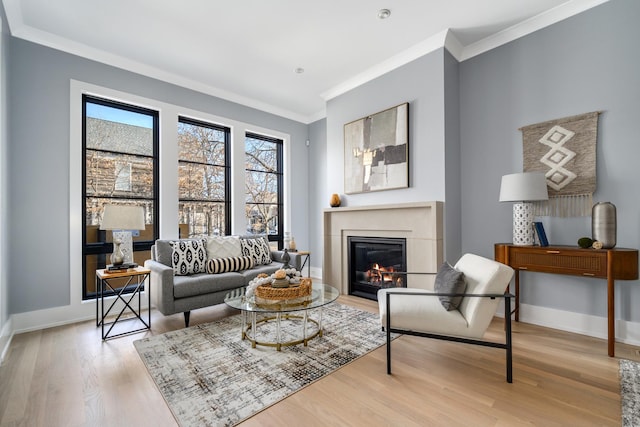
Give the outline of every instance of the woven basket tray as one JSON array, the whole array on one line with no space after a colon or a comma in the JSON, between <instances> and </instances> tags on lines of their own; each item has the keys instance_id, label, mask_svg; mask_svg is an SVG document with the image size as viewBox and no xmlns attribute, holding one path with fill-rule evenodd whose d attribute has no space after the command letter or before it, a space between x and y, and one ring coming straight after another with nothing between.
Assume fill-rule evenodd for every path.
<instances>
[{"instance_id":1,"label":"woven basket tray","mask_svg":"<svg viewBox=\"0 0 640 427\"><path fill-rule=\"evenodd\" d=\"M298 286L295 286L287 288L274 288L269 284L260 285L255 290L256 299L282 301L311 296L312 283L310 278L303 278Z\"/></svg>"}]
</instances>

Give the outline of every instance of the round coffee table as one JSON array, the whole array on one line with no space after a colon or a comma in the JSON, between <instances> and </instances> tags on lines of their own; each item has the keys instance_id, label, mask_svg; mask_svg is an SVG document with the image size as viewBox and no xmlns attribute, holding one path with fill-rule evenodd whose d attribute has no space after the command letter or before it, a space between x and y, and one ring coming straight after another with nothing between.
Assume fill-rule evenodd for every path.
<instances>
[{"instance_id":1,"label":"round coffee table","mask_svg":"<svg viewBox=\"0 0 640 427\"><path fill-rule=\"evenodd\" d=\"M337 299L339 295L339 290L327 284L313 283L311 299L303 304L292 305L284 304L276 304L270 305L256 304L253 297L248 298L245 296L246 288L242 287L229 292L225 297L225 303L233 308L241 310L242 321L241 334L243 340L248 339L255 349L257 345L275 347L279 352L283 346L290 346L300 344L307 346L308 341L323 334L322 319L322 308ZM282 322L302 322L295 332L293 337L289 336L285 341L283 334ZM258 339L258 327L267 327L275 324L275 339ZM317 311L318 316L315 320L309 316L309 311ZM264 315L259 320L256 316L260 314Z\"/></svg>"}]
</instances>

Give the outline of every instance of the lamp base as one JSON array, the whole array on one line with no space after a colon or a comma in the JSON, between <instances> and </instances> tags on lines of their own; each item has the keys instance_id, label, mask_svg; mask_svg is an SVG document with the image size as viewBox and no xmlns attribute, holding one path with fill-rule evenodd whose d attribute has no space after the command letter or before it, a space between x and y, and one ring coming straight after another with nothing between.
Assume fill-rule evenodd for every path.
<instances>
[{"instance_id":1,"label":"lamp base","mask_svg":"<svg viewBox=\"0 0 640 427\"><path fill-rule=\"evenodd\" d=\"M533 204L524 202L522 203L515 203L513 206L513 244L519 246L533 246L535 241L534 238L533 221L534 217L533 210Z\"/></svg>"},{"instance_id":2,"label":"lamp base","mask_svg":"<svg viewBox=\"0 0 640 427\"><path fill-rule=\"evenodd\" d=\"M113 251L111 255L111 259L112 265L117 266L122 265L124 261L124 255L121 249L121 240L117 239L113 239L113 243L114 247Z\"/></svg>"}]
</instances>

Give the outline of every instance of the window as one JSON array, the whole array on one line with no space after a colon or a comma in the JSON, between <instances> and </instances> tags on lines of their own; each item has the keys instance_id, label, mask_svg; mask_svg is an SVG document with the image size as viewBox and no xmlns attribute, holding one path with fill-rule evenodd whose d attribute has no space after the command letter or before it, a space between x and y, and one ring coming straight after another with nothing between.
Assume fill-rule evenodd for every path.
<instances>
[{"instance_id":1,"label":"window","mask_svg":"<svg viewBox=\"0 0 640 427\"><path fill-rule=\"evenodd\" d=\"M150 247L158 236L158 166L159 120L158 112L83 94L82 106L83 112L82 135L83 169L83 299L96 298L95 270L107 266L113 248L111 231L99 230L105 204L135 205L144 207L146 229L133 232L133 261L142 264L150 257Z\"/></svg>"},{"instance_id":2,"label":"window","mask_svg":"<svg viewBox=\"0 0 640 427\"><path fill-rule=\"evenodd\" d=\"M130 162L126 162L116 161L116 167L115 174L116 172L115 191L132 191L131 174L131 168L132 164Z\"/></svg>"},{"instance_id":3,"label":"window","mask_svg":"<svg viewBox=\"0 0 640 427\"><path fill-rule=\"evenodd\" d=\"M246 164L245 187L245 211L248 234L267 234L270 241L274 242L281 249L283 245L283 146L282 140L251 133L247 133L245 137L245 159Z\"/></svg>"},{"instance_id":4,"label":"window","mask_svg":"<svg viewBox=\"0 0 640 427\"><path fill-rule=\"evenodd\" d=\"M229 148L230 132L229 128L180 117L178 125L179 165L178 181L179 197L179 231L180 237L199 237L211 235L228 235L231 229L230 172L230 152Z\"/></svg>"}]
</instances>

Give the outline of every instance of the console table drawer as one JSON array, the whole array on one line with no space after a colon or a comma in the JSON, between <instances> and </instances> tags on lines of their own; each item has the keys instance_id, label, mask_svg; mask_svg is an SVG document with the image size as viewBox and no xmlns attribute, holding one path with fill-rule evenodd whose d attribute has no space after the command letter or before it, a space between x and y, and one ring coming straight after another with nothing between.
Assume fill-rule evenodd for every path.
<instances>
[{"instance_id":1,"label":"console table drawer","mask_svg":"<svg viewBox=\"0 0 640 427\"><path fill-rule=\"evenodd\" d=\"M607 255L606 251L594 251L588 255L583 251L537 248L535 249L529 248L525 250L518 248L511 248L509 256L511 266L516 269L525 270L582 276L607 278Z\"/></svg>"}]
</instances>

